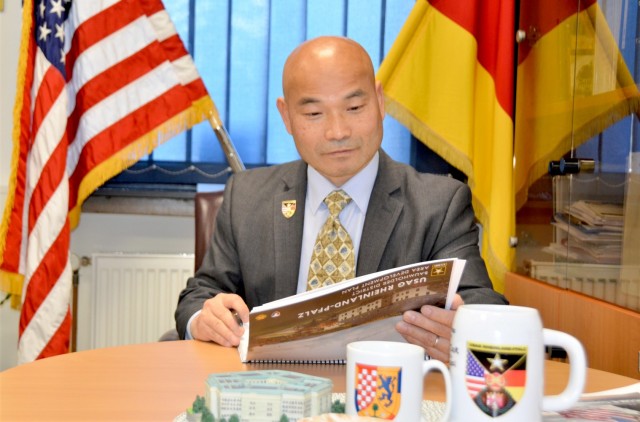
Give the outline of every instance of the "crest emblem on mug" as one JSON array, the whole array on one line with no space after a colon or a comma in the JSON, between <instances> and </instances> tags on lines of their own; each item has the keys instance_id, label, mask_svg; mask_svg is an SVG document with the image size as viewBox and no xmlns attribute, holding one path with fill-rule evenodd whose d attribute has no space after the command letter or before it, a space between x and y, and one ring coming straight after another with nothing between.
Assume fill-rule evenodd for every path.
<instances>
[{"instance_id":1,"label":"crest emblem on mug","mask_svg":"<svg viewBox=\"0 0 640 422\"><path fill-rule=\"evenodd\" d=\"M392 419L396 416L400 409L401 395L401 387L402 367L386 367L356 363L355 366L355 408L359 416L369 416L384 419Z\"/></svg>"},{"instance_id":2,"label":"crest emblem on mug","mask_svg":"<svg viewBox=\"0 0 640 422\"><path fill-rule=\"evenodd\" d=\"M469 342L467 346L466 377L467 390L472 400L482 412L492 417L503 415L513 408L523 396L526 383L526 368L527 346L494 346Z\"/></svg>"}]
</instances>

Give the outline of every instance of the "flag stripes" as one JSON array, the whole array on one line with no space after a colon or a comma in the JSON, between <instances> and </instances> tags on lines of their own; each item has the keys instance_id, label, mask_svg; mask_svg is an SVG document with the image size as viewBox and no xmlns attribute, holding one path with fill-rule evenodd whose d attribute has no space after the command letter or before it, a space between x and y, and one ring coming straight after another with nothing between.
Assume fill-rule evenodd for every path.
<instances>
[{"instance_id":1,"label":"flag stripes","mask_svg":"<svg viewBox=\"0 0 640 422\"><path fill-rule=\"evenodd\" d=\"M215 118L215 108L197 71L160 0L78 1L61 0L34 4L33 0L24 1L18 88L14 116L14 150L12 158L12 171L5 213L0 230L0 288L22 297L18 350L20 363L66 352L69 345L71 318L69 308L72 272L69 261L70 231L77 225L82 202L101 184L152 150L156 145L210 116Z\"/></svg>"},{"instance_id":2,"label":"flag stripes","mask_svg":"<svg viewBox=\"0 0 640 422\"><path fill-rule=\"evenodd\" d=\"M51 63L42 50L38 48L35 52L34 80L32 87L30 108L32 117L31 128L24 128L26 133L30 131L33 142L27 142L29 149L26 157L25 206L22 221L22 231L28 240L22 243L19 268L24 275L22 295L25 299L19 320L18 364L59 353L58 346L67 351L69 345L71 274L69 259L69 240L70 236L67 213L69 195L68 191L65 154L67 141L64 126L59 123L66 120L66 97L64 77Z\"/></svg>"},{"instance_id":3,"label":"flag stripes","mask_svg":"<svg viewBox=\"0 0 640 422\"><path fill-rule=\"evenodd\" d=\"M480 3L476 1L459 2L447 0L430 0L433 7L471 34L477 43L477 59L479 64L493 77L494 81L510 81L513 77L512 67L513 47L511 43L500 42L500 39L508 39L513 37L513 28L510 24L514 19L512 7L501 7L495 2L489 1L485 3ZM509 83L495 83L495 95L503 110L511 115L513 107L513 90Z\"/></svg>"},{"instance_id":4,"label":"flag stripes","mask_svg":"<svg viewBox=\"0 0 640 422\"><path fill-rule=\"evenodd\" d=\"M467 390L471 398L475 398L479 392L483 390L486 385L485 380L483 376L478 376L466 375L466 378L465 378Z\"/></svg>"},{"instance_id":5,"label":"flag stripes","mask_svg":"<svg viewBox=\"0 0 640 422\"><path fill-rule=\"evenodd\" d=\"M598 0L565 1L549 0L535 0L535 3L525 3L525 13L521 13L519 19L519 26L522 28L536 28L537 34L536 36L540 38L553 30L561 24L568 18L573 17L578 13L590 8ZM524 62L535 44L531 42L518 43L518 64Z\"/></svg>"},{"instance_id":6,"label":"flag stripes","mask_svg":"<svg viewBox=\"0 0 640 422\"><path fill-rule=\"evenodd\" d=\"M487 372L482 364L478 360L472 350L467 350L467 358L465 376L465 381L468 393L470 394L471 398L475 398L478 393L486 387L485 376Z\"/></svg>"},{"instance_id":7,"label":"flag stripes","mask_svg":"<svg viewBox=\"0 0 640 422\"><path fill-rule=\"evenodd\" d=\"M67 59L67 68L78 100L83 102L82 113L70 116L69 139L71 140L67 168L70 178L71 227L77 224L78 205L92 192L94 183L100 184L104 179L89 184L89 190L82 185L99 172L89 170L99 163L104 167L113 150L121 151L121 159L130 160L128 156L140 157L150 149L135 141L148 134L148 130L164 122L166 114L177 116L191 108L194 101L206 96L206 90L187 51L179 38L171 21L159 0L136 1L124 0L97 14L92 11L72 13L69 20L78 28L75 34L87 34L87 37L74 36ZM117 140L118 144L105 147L104 139ZM165 125L165 133L172 134L171 125ZM177 121L175 135L184 125ZM107 28L110 32L98 30L94 28Z\"/></svg>"}]
</instances>

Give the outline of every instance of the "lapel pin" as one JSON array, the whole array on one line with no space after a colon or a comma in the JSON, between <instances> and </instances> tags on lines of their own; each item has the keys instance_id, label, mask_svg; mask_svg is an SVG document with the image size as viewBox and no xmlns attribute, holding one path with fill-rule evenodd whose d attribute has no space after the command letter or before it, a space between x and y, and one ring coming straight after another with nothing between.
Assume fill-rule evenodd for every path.
<instances>
[{"instance_id":1,"label":"lapel pin","mask_svg":"<svg viewBox=\"0 0 640 422\"><path fill-rule=\"evenodd\" d=\"M284 200L286 201L282 201L282 205L281 210L284 217L288 219L292 217L295 213L296 209L296 200Z\"/></svg>"}]
</instances>

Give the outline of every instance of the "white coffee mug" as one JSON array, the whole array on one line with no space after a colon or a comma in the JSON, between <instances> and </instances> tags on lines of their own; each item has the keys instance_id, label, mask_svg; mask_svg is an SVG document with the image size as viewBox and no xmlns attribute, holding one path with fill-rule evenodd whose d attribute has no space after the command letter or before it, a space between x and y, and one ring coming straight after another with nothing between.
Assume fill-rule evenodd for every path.
<instances>
[{"instance_id":1,"label":"white coffee mug","mask_svg":"<svg viewBox=\"0 0 640 422\"><path fill-rule=\"evenodd\" d=\"M442 362L434 360L425 360L425 351L422 347L406 343L382 341L360 341L347 344L346 405L346 414L353 416L367 416L390 420L405 421L421 421L424 376L430 371L437 370L443 374L447 398L451 397L451 386L449 372ZM447 402L442 421L448 420L451 405Z\"/></svg>"},{"instance_id":2,"label":"white coffee mug","mask_svg":"<svg viewBox=\"0 0 640 422\"><path fill-rule=\"evenodd\" d=\"M542 411L555 411L567 409L577 402L583 390L586 376L586 359L584 349L578 340L565 333L543 328L538 311L532 308L498 305L463 305L457 310L453 323L453 332L451 341L450 370L452 385L452 395L447 398L453 401L450 421L487 421L499 416L501 422L542 421ZM567 386L561 394L552 396L543 396L545 346L559 346L567 351L570 363L570 378Z\"/></svg>"}]
</instances>

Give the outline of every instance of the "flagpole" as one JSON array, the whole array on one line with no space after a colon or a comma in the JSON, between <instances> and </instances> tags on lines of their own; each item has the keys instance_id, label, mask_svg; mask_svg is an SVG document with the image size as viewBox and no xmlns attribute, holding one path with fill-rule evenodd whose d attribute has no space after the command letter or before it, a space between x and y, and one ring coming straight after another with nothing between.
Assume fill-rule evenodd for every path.
<instances>
[{"instance_id":1,"label":"flagpole","mask_svg":"<svg viewBox=\"0 0 640 422\"><path fill-rule=\"evenodd\" d=\"M240 172L245 170L245 167L240 158L227 132L219 118L216 110L209 112L208 120L215 133L226 156L228 162L231 168L234 173Z\"/></svg>"}]
</instances>

